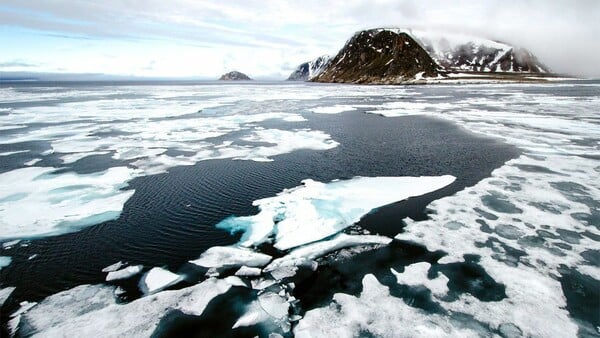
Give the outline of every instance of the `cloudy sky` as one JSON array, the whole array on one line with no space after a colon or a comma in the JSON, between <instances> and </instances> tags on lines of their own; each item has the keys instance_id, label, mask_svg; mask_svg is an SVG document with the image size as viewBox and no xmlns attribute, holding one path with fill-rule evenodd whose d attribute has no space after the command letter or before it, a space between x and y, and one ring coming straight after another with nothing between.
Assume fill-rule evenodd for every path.
<instances>
[{"instance_id":1,"label":"cloudy sky","mask_svg":"<svg viewBox=\"0 0 600 338\"><path fill-rule=\"evenodd\" d=\"M97 73L157 77L201 77L214 78L227 71L237 69L257 78L270 79L284 79L296 65L323 54L335 54L355 31L366 28L393 26L472 33L528 48L555 71L600 77L600 0L507 0L469 1L333 0L274 1L260 0L225 0L217 1L187 0L125 0L119 1L47 0L0 0L0 71L56 72L67 73Z\"/></svg>"}]
</instances>

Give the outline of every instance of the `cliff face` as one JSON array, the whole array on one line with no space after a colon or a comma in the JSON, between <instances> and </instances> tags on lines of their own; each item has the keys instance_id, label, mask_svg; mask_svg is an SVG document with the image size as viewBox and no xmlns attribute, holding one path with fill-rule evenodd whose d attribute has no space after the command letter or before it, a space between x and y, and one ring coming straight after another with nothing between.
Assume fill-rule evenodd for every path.
<instances>
[{"instance_id":1,"label":"cliff face","mask_svg":"<svg viewBox=\"0 0 600 338\"><path fill-rule=\"evenodd\" d=\"M219 80L232 81L249 80L253 80L245 74L237 71L232 71L222 75L219 79Z\"/></svg>"},{"instance_id":2,"label":"cliff face","mask_svg":"<svg viewBox=\"0 0 600 338\"><path fill-rule=\"evenodd\" d=\"M290 75L287 80L290 81L307 81L317 76L325 69L329 62L331 58L329 55L324 55L308 62L303 63L296 68Z\"/></svg>"},{"instance_id":3,"label":"cliff face","mask_svg":"<svg viewBox=\"0 0 600 338\"><path fill-rule=\"evenodd\" d=\"M313 81L322 82L365 83L371 83L388 84L401 83L419 76L434 77L438 75L438 67L434 61L428 54L412 37L405 33L381 29L375 29L360 32L354 35L331 61L322 73L314 78Z\"/></svg>"}]
</instances>

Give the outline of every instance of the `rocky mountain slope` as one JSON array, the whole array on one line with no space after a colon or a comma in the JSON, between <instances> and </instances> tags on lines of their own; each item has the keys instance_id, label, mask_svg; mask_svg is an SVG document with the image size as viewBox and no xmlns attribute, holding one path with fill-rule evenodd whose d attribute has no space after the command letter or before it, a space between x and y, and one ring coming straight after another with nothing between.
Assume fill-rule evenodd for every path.
<instances>
[{"instance_id":1,"label":"rocky mountain slope","mask_svg":"<svg viewBox=\"0 0 600 338\"><path fill-rule=\"evenodd\" d=\"M504 43L461 34L437 33L396 28L380 28L357 32L340 51L312 81L321 82L368 83L377 84L391 84L421 81L428 79L442 80L458 76L481 76L497 80L503 78L513 80L518 79L520 74L535 75L547 74L551 71L526 49L514 47Z\"/></svg>"},{"instance_id":2,"label":"rocky mountain slope","mask_svg":"<svg viewBox=\"0 0 600 338\"><path fill-rule=\"evenodd\" d=\"M412 37L405 33L399 33L389 30L374 29L358 32L350 39L342 49L330 62L323 72L314 78L313 81L322 82L376 83L386 84L401 83L409 79L415 78L419 74L432 77L437 76L438 66L428 54Z\"/></svg>"},{"instance_id":3,"label":"rocky mountain slope","mask_svg":"<svg viewBox=\"0 0 600 338\"><path fill-rule=\"evenodd\" d=\"M253 80L245 74L237 71L232 71L222 75L219 79L220 80L232 81L249 80Z\"/></svg>"},{"instance_id":4,"label":"rocky mountain slope","mask_svg":"<svg viewBox=\"0 0 600 338\"><path fill-rule=\"evenodd\" d=\"M432 32L404 29L393 29L398 33L404 32L413 36L443 69L449 71L499 72L515 72L548 73L549 69L544 65L531 53L525 49L516 47L503 43L470 35Z\"/></svg>"},{"instance_id":5,"label":"rocky mountain slope","mask_svg":"<svg viewBox=\"0 0 600 338\"><path fill-rule=\"evenodd\" d=\"M308 62L303 63L296 68L290 75L287 80L290 81L305 81L310 80L320 74L326 67L331 58L329 55L324 55L319 57Z\"/></svg>"}]
</instances>

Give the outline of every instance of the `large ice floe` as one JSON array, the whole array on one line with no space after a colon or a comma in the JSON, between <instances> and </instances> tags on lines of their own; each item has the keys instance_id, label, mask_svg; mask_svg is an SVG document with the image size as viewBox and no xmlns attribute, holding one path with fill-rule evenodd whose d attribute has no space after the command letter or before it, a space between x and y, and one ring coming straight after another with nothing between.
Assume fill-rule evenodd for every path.
<instances>
[{"instance_id":1,"label":"large ice floe","mask_svg":"<svg viewBox=\"0 0 600 338\"><path fill-rule=\"evenodd\" d=\"M0 174L0 228L0 238L19 238L60 233L68 229L78 228L118 217L124 204L133 194L133 190L121 190L126 186L125 182L135 176L135 170L124 167L118 167L110 168L104 172L82 175L72 173L54 174L55 168L41 167L28 167Z\"/></svg>"},{"instance_id":2,"label":"large ice floe","mask_svg":"<svg viewBox=\"0 0 600 338\"><path fill-rule=\"evenodd\" d=\"M177 310L190 315L200 315L204 310L206 306L213 298L226 292L234 285L240 285L240 281L233 277L220 280L210 279L186 289L165 291L124 304L117 304L113 296L115 287L85 285L51 296L36 306L15 317L27 323L24 330L18 331L20 335L46 337L75 336L79 337L94 336L115 337L119 336L138 337L149 337L156 329L160 320L166 312Z\"/></svg>"},{"instance_id":3,"label":"large ice floe","mask_svg":"<svg viewBox=\"0 0 600 338\"><path fill-rule=\"evenodd\" d=\"M306 84L281 88L268 95L258 86L238 87L238 96L264 103L275 99L291 100L307 114L375 114L387 119L419 114L446 119L471 131L493 137L521 148L521 156L509 161L474 186L431 203L427 220L404 219L405 229L393 239L347 228L372 209L451 184L453 177L357 178L324 183L308 180L277 195L256 201L257 215L229 217L218 226L244 234L237 246L210 248L190 264L208 277L200 282L177 290L165 290L187 276L157 268L140 277L140 288L148 287L144 296L128 303L117 303L115 286L83 285L48 297L38 303L23 302L21 308L12 314L10 327L23 335L54 336L149 336L185 315L183 323L211 319L222 324L229 333L260 326L263 334L295 335L301 337L341 336L416 337L595 337L600 336L600 243L600 117L600 85L584 84L405 87L339 86L312 87ZM206 154L188 144L180 149L196 149L193 155L178 158L157 150L138 156L128 150L109 150L139 162L135 169L149 173L207 158L273 159L277 143L288 149L294 145L277 142L278 133L259 128L255 117L253 122L233 122L233 129L246 132L242 137L256 147L223 143L209 145ZM303 131L315 137L315 148L336 146L326 133L298 128L292 133L304 140ZM330 295L308 305L306 289L325 294L331 288ZM300 123L302 115L276 117L280 123ZM25 138L27 121L15 121L14 131ZM210 103L210 90L199 88L193 94L206 96ZM13 289L3 285L0 299L9 297ZM190 91L163 93L164 100ZM116 264L105 272L116 273L123 266ZM152 144L167 142L154 134ZM232 107L233 100L212 103ZM82 146L83 151L98 151L97 147ZM270 241L278 251L259 244ZM31 99L16 92L15 99Z\"/></svg>"},{"instance_id":4,"label":"large ice floe","mask_svg":"<svg viewBox=\"0 0 600 338\"><path fill-rule=\"evenodd\" d=\"M357 222L372 209L411 197L425 194L442 188L454 182L455 177L447 175L438 177L358 177L348 180L342 180L324 183L308 179L303 181L301 186L284 191L276 196L255 201L252 204L259 207L260 212L253 216L231 217L219 223L217 227L235 232L242 231L241 246L254 246L266 242L274 235L274 246L281 250L285 250L322 239L332 235Z\"/></svg>"}]
</instances>

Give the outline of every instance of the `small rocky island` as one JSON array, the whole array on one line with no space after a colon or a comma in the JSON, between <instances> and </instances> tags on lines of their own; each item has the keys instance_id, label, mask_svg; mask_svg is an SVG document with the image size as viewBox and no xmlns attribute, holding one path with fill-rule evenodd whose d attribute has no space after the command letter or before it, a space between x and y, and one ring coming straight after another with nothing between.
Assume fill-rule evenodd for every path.
<instances>
[{"instance_id":1,"label":"small rocky island","mask_svg":"<svg viewBox=\"0 0 600 338\"><path fill-rule=\"evenodd\" d=\"M253 80L245 74L237 71L232 71L222 75L219 79L219 80L230 81L236 81Z\"/></svg>"}]
</instances>

